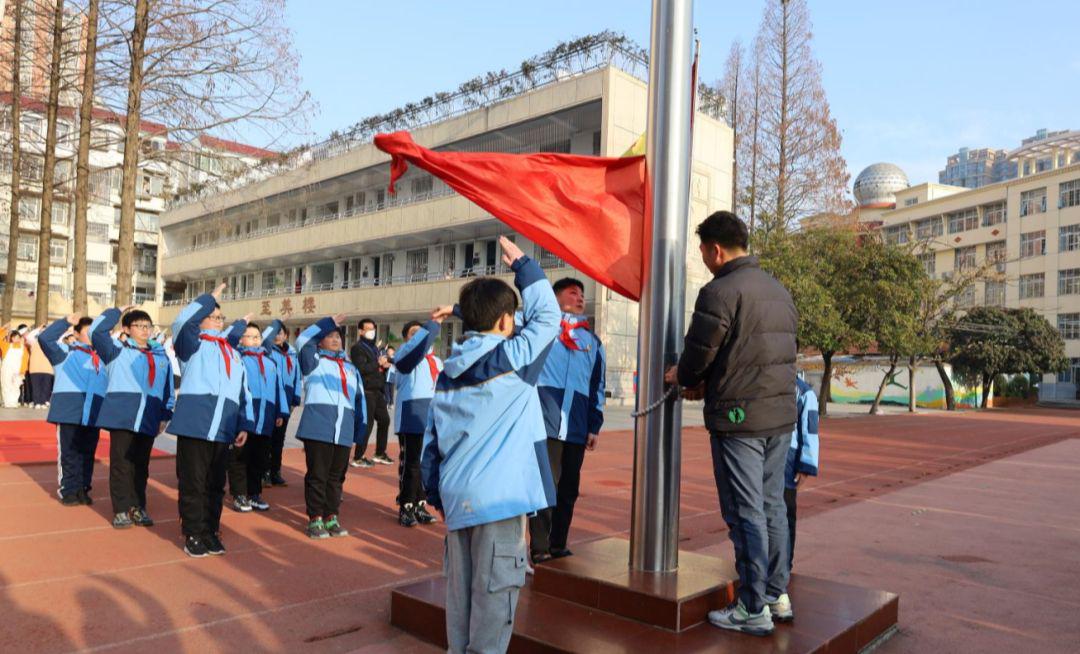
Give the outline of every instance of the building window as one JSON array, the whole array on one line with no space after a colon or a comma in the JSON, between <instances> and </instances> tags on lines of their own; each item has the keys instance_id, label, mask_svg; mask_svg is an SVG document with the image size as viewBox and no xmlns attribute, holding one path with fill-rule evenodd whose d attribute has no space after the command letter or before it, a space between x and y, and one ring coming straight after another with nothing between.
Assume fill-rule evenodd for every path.
<instances>
[{"instance_id":1,"label":"building window","mask_svg":"<svg viewBox=\"0 0 1080 654\"><path fill-rule=\"evenodd\" d=\"M950 234L977 229L979 225L978 209L972 208L948 214L949 230Z\"/></svg>"},{"instance_id":2,"label":"building window","mask_svg":"<svg viewBox=\"0 0 1080 654\"><path fill-rule=\"evenodd\" d=\"M976 291L975 286L972 284L964 288L956 297L956 306L959 308L969 308L975 306Z\"/></svg>"},{"instance_id":3,"label":"building window","mask_svg":"<svg viewBox=\"0 0 1080 654\"><path fill-rule=\"evenodd\" d=\"M109 236L109 225L107 224L94 222L87 222L87 236L88 240L103 241L107 241Z\"/></svg>"},{"instance_id":4,"label":"building window","mask_svg":"<svg viewBox=\"0 0 1080 654\"><path fill-rule=\"evenodd\" d=\"M1068 367L1058 375L1058 382L1065 383L1080 383L1080 358L1070 358Z\"/></svg>"},{"instance_id":5,"label":"building window","mask_svg":"<svg viewBox=\"0 0 1080 654\"><path fill-rule=\"evenodd\" d=\"M1037 273L1033 274L1021 275L1019 279L1019 293L1020 299L1039 298L1044 297L1044 273Z\"/></svg>"},{"instance_id":6,"label":"building window","mask_svg":"<svg viewBox=\"0 0 1080 654\"><path fill-rule=\"evenodd\" d=\"M1076 295L1080 294L1080 268L1067 269L1059 270L1058 275L1058 295Z\"/></svg>"},{"instance_id":7,"label":"building window","mask_svg":"<svg viewBox=\"0 0 1080 654\"><path fill-rule=\"evenodd\" d=\"M67 242L68 241L56 238L52 238L49 243L50 249L50 262L54 265L66 265L67 261Z\"/></svg>"},{"instance_id":8,"label":"building window","mask_svg":"<svg viewBox=\"0 0 1080 654\"><path fill-rule=\"evenodd\" d=\"M37 260L38 240L36 236L20 235L17 250L17 260L33 262Z\"/></svg>"},{"instance_id":9,"label":"building window","mask_svg":"<svg viewBox=\"0 0 1080 654\"><path fill-rule=\"evenodd\" d=\"M411 181L411 191L414 196L431 193L433 189L433 178L429 175L425 175Z\"/></svg>"},{"instance_id":10,"label":"building window","mask_svg":"<svg viewBox=\"0 0 1080 654\"><path fill-rule=\"evenodd\" d=\"M924 240L943 235L943 225L941 216L934 217L914 222L915 228L915 234L917 239Z\"/></svg>"},{"instance_id":11,"label":"building window","mask_svg":"<svg viewBox=\"0 0 1080 654\"><path fill-rule=\"evenodd\" d=\"M1063 339L1070 340L1080 339L1080 313L1058 314L1058 329Z\"/></svg>"},{"instance_id":12,"label":"building window","mask_svg":"<svg viewBox=\"0 0 1080 654\"><path fill-rule=\"evenodd\" d=\"M885 239L887 244L894 245L906 244L910 239L910 224L903 224L885 228Z\"/></svg>"},{"instance_id":13,"label":"building window","mask_svg":"<svg viewBox=\"0 0 1080 654\"><path fill-rule=\"evenodd\" d=\"M936 272L936 252L927 252L922 254L918 255L919 260L927 274L931 278L935 276Z\"/></svg>"},{"instance_id":14,"label":"building window","mask_svg":"<svg viewBox=\"0 0 1080 654\"><path fill-rule=\"evenodd\" d=\"M1005 263L1007 259L1007 250L1006 241L997 241L986 243L986 258L987 262L995 264L998 272L1004 272L1005 268Z\"/></svg>"},{"instance_id":15,"label":"building window","mask_svg":"<svg viewBox=\"0 0 1080 654\"><path fill-rule=\"evenodd\" d=\"M87 273L94 275L105 275L107 270L107 262L102 261L88 260L87 262Z\"/></svg>"},{"instance_id":16,"label":"building window","mask_svg":"<svg viewBox=\"0 0 1080 654\"><path fill-rule=\"evenodd\" d=\"M1060 184L1059 190L1059 208L1071 207L1080 205L1080 179Z\"/></svg>"},{"instance_id":17,"label":"building window","mask_svg":"<svg viewBox=\"0 0 1080 654\"><path fill-rule=\"evenodd\" d=\"M1021 193L1021 202L1020 215L1024 216L1046 212L1046 188L1044 187Z\"/></svg>"},{"instance_id":18,"label":"building window","mask_svg":"<svg viewBox=\"0 0 1080 654\"><path fill-rule=\"evenodd\" d=\"M983 208L983 215L982 224L984 227L999 224L1005 222L1006 210L1006 204L1003 202L986 205Z\"/></svg>"},{"instance_id":19,"label":"building window","mask_svg":"<svg viewBox=\"0 0 1080 654\"><path fill-rule=\"evenodd\" d=\"M428 251L425 247L424 249L413 250L406 252L406 260L407 272L410 276L417 277L421 277L426 276L428 269Z\"/></svg>"},{"instance_id":20,"label":"building window","mask_svg":"<svg viewBox=\"0 0 1080 654\"><path fill-rule=\"evenodd\" d=\"M1045 230L1038 231L1021 234L1020 245L1020 258L1027 258L1046 255L1046 245Z\"/></svg>"},{"instance_id":21,"label":"building window","mask_svg":"<svg viewBox=\"0 0 1080 654\"><path fill-rule=\"evenodd\" d=\"M904 205L902 206L907 207L912 206L918 203L918 198L916 197L912 197L914 198L908 198L904 200Z\"/></svg>"},{"instance_id":22,"label":"building window","mask_svg":"<svg viewBox=\"0 0 1080 654\"><path fill-rule=\"evenodd\" d=\"M954 269L958 272L975 268L976 264L976 246L968 246L954 249Z\"/></svg>"},{"instance_id":23,"label":"building window","mask_svg":"<svg viewBox=\"0 0 1080 654\"><path fill-rule=\"evenodd\" d=\"M69 205L62 203L55 203L52 208L52 225L67 227L69 220Z\"/></svg>"},{"instance_id":24,"label":"building window","mask_svg":"<svg viewBox=\"0 0 1080 654\"><path fill-rule=\"evenodd\" d=\"M1005 282L992 280L985 283L984 298L984 304L988 306L994 306L1003 307L1005 304Z\"/></svg>"},{"instance_id":25,"label":"building window","mask_svg":"<svg viewBox=\"0 0 1080 654\"><path fill-rule=\"evenodd\" d=\"M1070 251L1074 251L1080 249L1080 224L1061 226L1059 233L1059 251L1063 252Z\"/></svg>"},{"instance_id":26,"label":"building window","mask_svg":"<svg viewBox=\"0 0 1080 654\"><path fill-rule=\"evenodd\" d=\"M19 217L20 223L30 223L37 224L40 219L40 198L32 197L21 197L19 200Z\"/></svg>"}]
</instances>

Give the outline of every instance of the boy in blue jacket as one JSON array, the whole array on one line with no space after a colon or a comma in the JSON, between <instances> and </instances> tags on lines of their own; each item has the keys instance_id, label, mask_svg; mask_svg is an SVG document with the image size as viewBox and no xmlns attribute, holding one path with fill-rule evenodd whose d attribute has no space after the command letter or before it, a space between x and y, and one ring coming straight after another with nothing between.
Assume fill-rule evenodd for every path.
<instances>
[{"instance_id":1,"label":"boy in blue jacket","mask_svg":"<svg viewBox=\"0 0 1080 654\"><path fill-rule=\"evenodd\" d=\"M282 425L290 410L282 376L267 350L263 347L261 330L257 324L249 323L243 329L243 336L237 336L238 329L231 329L227 338L230 344L238 349L244 364L252 402L254 418L246 443L241 447L233 447L228 474L230 489L233 496L233 508L239 512L262 511L269 510L270 505L262 499L261 494L264 474L269 470L271 441L273 430Z\"/></svg>"},{"instance_id":2,"label":"boy in blue jacket","mask_svg":"<svg viewBox=\"0 0 1080 654\"><path fill-rule=\"evenodd\" d=\"M57 425L58 438L59 494L61 503L66 506L86 505L93 504L89 494L91 489L95 454L99 438L99 429L95 423L108 385L105 366L90 344L90 318L71 315L56 321L42 331L38 338L39 347L54 368L55 380L47 421ZM70 345L60 341L71 329L76 340Z\"/></svg>"},{"instance_id":3,"label":"boy in blue jacket","mask_svg":"<svg viewBox=\"0 0 1080 654\"><path fill-rule=\"evenodd\" d=\"M174 404L173 376L169 360L163 349L150 343L153 324L149 315L143 311L126 307L122 309L108 309L90 325L90 340L101 361L105 364L108 379L106 393L98 414L97 425L110 431L110 492L114 514L113 527L152 526L153 522L146 510L146 488L149 462L154 440L165 428L172 415ZM113 337L110 332L120 320L124 340Z\"/></svg>"},{"instance_id":4,"label":"boy in blue jacket","mask_svg":"<svg viewBox=\"0 0 1080 654\"><path fill-rule=\"evenodd\" d=\"M302 385L297 351L288 341L289 331L280 320L275 320L263 332L262 339L264 346L277 367L279 373L282 377L290 409L297 407L302 403L300 396ZM271 443L269 470L264 477L264 486L286 486L287 482L281 474L282 457L290 416L284 415L281 425L276 425L273 431Z\"/></svg>"},{"instance_id":5,"label":"boy in blue jacket","mask_svg":"<svg viewBox=\"0 0 1080 654\"><path fill-rule=\"evenodd\" d=\"M362 380L358 371L345 353L340 328L345 319L344 313L320 320L303 331L297 339L299 362L304 384L304 408L297 431L297 437L304 445L307 470L305 477L305 501L309 522L305 533L312 539L347 536L348 532L341 527L338 517L343 483L348 466L350 450L355 439L363 436L366 428L366 405Z\"/></svg>"},{"instance_id":6,"label":"boy in blue jacket","mask_svg":"<svg viewBox=\"0 0 1080 654\"><path fill-rule=\"evenodd\" d=\"M392 382L394 389L394 426L401 449L399 456L399 524L408 527L435 522L435 518L427 510L420 475L420 458L431 399L434 395L436 381L443 367L442 361L434 355L432 349L439 335L445 313L436 310L429 321L423 324L412 320L404 326L402 333L405 343L395 358L392 378L388 373L388 388Z\"/></svg>"},{"instance_id":7,"label":"boy in blue jacket","mask_svg":"<svg viewBox=\"0 0 1080 654\"><path fill-rule=\"evenodd\" d=\"M217 299L227 286L222 283L213 293L200 295L178 315L172 327L176 357L181 362L183 383L176 401L175 416L169 426L169 432L177 436L177 469L179 480L179 509L185 542L184 551L194 558L226 554L220 538L220 522L230 447L243 447L254 420L251 397L247 387L246 371L239 355L225 339L224 317ZM248 320L242 318L232 328L242 330Z\"/></svg>"},{"instance_id":8,"label":"boy in blue jacket","mask_svg":"<svg viewBox=\"0 0 1080 654\"><path fill-rule=\"evenodd\" d=\"M537 388L544 414L548 455L557 492L556 508L541 511L530 521L531 555L534 563L573 554L566 547L575 504L579 493L580 475L586 451L595 449L604 418L605 390L605 351L599 338L592 332L584 315L585 307L584 283L574 278L564 278L554 284L553 289L562 312L560 336L553 345L544 365Z\"/></svg>"},{"instance_id":9,"label":"boy in blue jacket","mask_svg":"<svg viewBox=\"0 0 1080 654\"><path fill-rule=\"evenodd\" d=\"M447 591L446 606L447 637L450 651L505 651L509 642L519 590L525 581L527 560L525 533L525 515L554 505L554 490L546 454L546 433L536 387L546 353L559 332L560 310L551 287L539 265L527 257L509 239L501 237L502 259L515 273L515 283L523 296L523 328L515 334L516 296L512 288L497 278L478 278L461 289L458 311L467 329L463 342L456 344L438 380L424 441L422 469L429 504L443 513L447 527L446 560ZM450 311L443 309L436 314L445 317Z\"/></svg>"}]
</instances>

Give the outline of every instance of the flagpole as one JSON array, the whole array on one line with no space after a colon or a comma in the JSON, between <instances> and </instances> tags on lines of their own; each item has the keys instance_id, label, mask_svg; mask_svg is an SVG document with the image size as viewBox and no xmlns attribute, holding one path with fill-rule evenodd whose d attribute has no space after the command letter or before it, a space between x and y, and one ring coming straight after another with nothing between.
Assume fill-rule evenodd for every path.
<instances>
[{"instance_id":1,"label":"flagpole","mask_svg":"<svg viewBox=\"0 0 1080 654\"><path fill-rule=\"evenodd\" d=\"M664 369L677 361L683 335L685 300L686 237L689 202L691 130L691 102L692 0L652 0L646 153L646 213L647 257L639 316L637 412L642 412L664 395ZM678 568L681 431L681 404L677 397L662 402L657 408L635 418L634 480L631 521L630 568L647 572L671 572Z\"/></svg>"}]
</instances>

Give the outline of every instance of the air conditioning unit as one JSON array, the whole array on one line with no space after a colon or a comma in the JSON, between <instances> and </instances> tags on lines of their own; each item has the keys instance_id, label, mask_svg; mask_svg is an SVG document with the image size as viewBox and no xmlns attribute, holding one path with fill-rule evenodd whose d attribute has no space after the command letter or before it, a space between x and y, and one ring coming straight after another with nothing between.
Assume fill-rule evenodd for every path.
<instances>
[{"instance_id":1,"label":"air conditioning unit","mask_svg":"<svg viewBox=\"0 0 1080 654\"><path fill-rule=\"evenodd\" d=\"M953 272L951 271L946 271L941 273L941 279L947 281L951 281L953 278Z\"/></svg>"}]
</instances>

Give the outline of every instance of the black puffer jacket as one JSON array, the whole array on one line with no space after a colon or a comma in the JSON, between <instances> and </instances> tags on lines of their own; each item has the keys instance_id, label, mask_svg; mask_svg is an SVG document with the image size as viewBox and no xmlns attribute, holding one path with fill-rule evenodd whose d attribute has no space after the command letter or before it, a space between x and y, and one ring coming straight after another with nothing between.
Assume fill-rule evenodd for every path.
<instances>
[{"instance_id":1,"label":"black puffer jacket","mask_svg":"<svg viewBox=\"0 0 1080 654\"><path fill-rule=\"evenodd\" d=\"M705 425L714 434L736 437L767 437L792 433L796 420L796 351L797 313L790 294L776 279L760 268L756 257L745 256L727 263L699 293L678 366L678 379L681 386L692 387L705 380Z\"/></svg>"}]
</instances>

